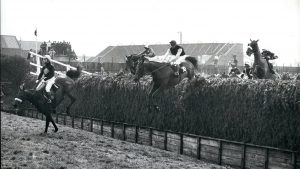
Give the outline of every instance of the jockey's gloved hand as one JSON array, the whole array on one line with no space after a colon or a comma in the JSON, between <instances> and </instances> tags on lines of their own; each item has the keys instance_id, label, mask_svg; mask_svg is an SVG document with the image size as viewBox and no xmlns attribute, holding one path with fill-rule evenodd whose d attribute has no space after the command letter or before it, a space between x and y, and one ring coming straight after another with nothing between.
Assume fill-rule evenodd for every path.
<instances>
[{"instance_id":1,"label":"jockey's gloved hand","mask_svg":"<svg viewBox=\"0 0 300 169\"><path fill-rule=\"evenodd\" d=\"M35 83L38 83L39 81L40 80L36 80Z\"/></svg>"}]
</instances>

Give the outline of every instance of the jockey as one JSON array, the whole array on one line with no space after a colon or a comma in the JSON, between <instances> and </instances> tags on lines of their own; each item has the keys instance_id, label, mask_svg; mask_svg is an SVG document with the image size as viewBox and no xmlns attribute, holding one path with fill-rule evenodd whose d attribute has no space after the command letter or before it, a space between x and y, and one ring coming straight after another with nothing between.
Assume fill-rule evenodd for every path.
<instances>
[{"instance_id":1,"label":"jockey","mask_svg":"<svg viewBox=\"0 0 300 169\"><path fill-rule=\"evenodd\" d=\"M275 74L275 72L273 68L273 64L269 61L272 60L276 59L279 57L277 56L273 53L265 49L262 49L262 53L261 53L263 58L265 58L269 67L271 73Z\"/></svg>"},{"instance_id":2,"label":"jockey","mask_svg":"<svg viewBox=\"0 0 300 169\"><path fill-rule=\"evenodd\" d=\"M36 91L37 91L41 90L44 86L45 84L46 86L45 88L46 92L46 96L48 100L48 103L50 103L52 102L52 98L50 90L52 86L55 82L54 69L53 65L51 65L51 61L50 63L51 57L49 55L45 55L44 62L45 65L42 68L41 73L40 73L36 82L37 84L41 79L41 83L37 86Z\"/></svg>"},{"instance_id":3,"label":"jockey","mask_svg":"<svg viewBox=\"0 0 300 169\"><path fill-rule=\"evenodd\" d=\"M181 46L177 45L176 41L174 40L173 40L169 42L171 46L167 51L165 55L166 57L171 56L172 56L170 60L168 61L172 64L170 65L175 65L172 67L174 71L174 75L177 76L179 76L179 69L181 68L178 68L178 63L175 62L180 58L180 57L185 55L185 51L184 50Z\"/></svg>"},{"instance_id":4,"label":"jockey","mask_svg":"<svg viewBox=\"0 0 300 169\"><path fill-rule=\"evenodd\" d=\"M143 55L147 57L154 57L155 55L154 50L153 49L148 46L150 45L144 45L145 50L142 52L138 54L138 56L142 56Z\"/></svg>"}]
</instances>

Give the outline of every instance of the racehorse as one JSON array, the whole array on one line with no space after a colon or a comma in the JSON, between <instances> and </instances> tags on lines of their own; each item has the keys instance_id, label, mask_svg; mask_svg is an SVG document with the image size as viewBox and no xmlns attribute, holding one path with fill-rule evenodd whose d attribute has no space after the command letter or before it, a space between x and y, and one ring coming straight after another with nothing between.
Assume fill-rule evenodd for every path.
<instances>
[{"instance_id":1,"label":"racehorse","mask_svg":"<svg viewBox=\"0 0 300 169\"><path fill-rule=\"evenodd\" d=\"M24 86L25 84L23 83L20 87L19 91L16 98L15 97L14 107L17 108L19 104L19 103L23 103L23 101L28 101L36 107L39 112L43 113L46 117L46 122L45 131L43 132L47 133L50 121L52 123L55 129L54 128L54 132L57 132L58 130L58 129L51 115L51 114L53 111L53 106L49 103L47 103L48 100L44 97L43 93L34 89L29 90L25 90Z\"/></svg>"},{"instance_id":2,"label":"racehorse","mask_svg":"<svg viewBox=\"0 0 300 169\"><path fill-rule=\"evenodd\" d=\"M55 112L56 109L55 108L64 100L64 96L65 96L69 97L71 102L69 104L66 109L66 113L69 114L70 114L70 109L73 104L76 100L76 99L71 93L75 85L75 80L80 76L82 68L80 67L82 66L77 66L77 70L68 70L66 73L66 77L57 77L55 80L55 82L51 89L51 92L54 93L54 99L52 103L51 104L53 108L53 112ZM41 89L38 91L42 93L41 94L45 95L45 89L44 91L45 85L42 85Z\"/></svg>"},{"instance_id":3,"label":"racehorse","mask_svg":"<svg viewBox=\"0 0 300 169\"><path fill-rule=\"evenodd\" d=\"M264 79L275 79L279 78L279 75L277 73L270 69L267 60L262 57L260 50L257 42L260 40L251 40L250 38L250 44L249 42L248 47L246 53L249 56L251 56L251 54L254 54L253 73L253 78Z\"/></svg>"},{"instance_id":4,"label":"racehorse","mask_svg":"<svg viewBox=\"0 0 300 169\"><path fill-rule=\"evenodd\" d=\"M20 87L20 89L15 100L14 105L15 109L19 104L26 100L33 104L37 109L39 112L43 113L46 117L46 124L45 133L47 132L49 124L51 121L55 129L54 131L57 132L57 127L55 124L51 115L52 111L54 113L56 112L56 108L63 100L65 95L69 97L71 101L71 102L67 107L66 113L70 115L70 109L72 105L76 100L74 96L71 95L71 91L73 90L75 84L75 80L80 76L81 72L81 67L77 65L77 70L70 70L66 72L67 77L58 77L55 79L55 83L52 87L52 92L54 88L55 95L54 99L52 103L48 103L48 101L44 94L44 89L37 91L35 89L27 90L25 90L24 86L25 86L24 82Z\"/></svg>"},{"instance_id":5,"label":"racehorse","mask_svg":"<svg viewBox=\"0 0 300 169\"><path fill-rule=\"evenodd\" d=\"M183 68L181 69L180 70L180 75L175 77L173 67L172 69L171 64L167 63L162 63L153 61L149 61L146 57L142 56L134 55L126 56L126 68L129 67L131 72L131 73L135 75L134 80L138 82L140 78L146 74L150 74L151 75L153 80L151 85L151 89L149 94L148 97L148 111L150 111L152 105L153 106L154 106L156 110L160 110L158 106L153 104L152 101L153 97L163 90L168 89L180 83L183 79L187 77L190 80L194 77L195 73L194 71L197 67L197 60L193 57L186 57L184 61L178 65ZM183 69L187 69L184 72Z\"/></svg>"}]
</instances>

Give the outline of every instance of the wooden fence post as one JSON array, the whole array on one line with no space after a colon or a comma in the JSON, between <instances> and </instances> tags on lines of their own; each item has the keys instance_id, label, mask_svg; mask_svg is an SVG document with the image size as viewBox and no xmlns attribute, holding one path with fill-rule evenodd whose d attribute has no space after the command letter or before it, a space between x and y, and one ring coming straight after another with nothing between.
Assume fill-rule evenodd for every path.
<instances>
[{"instance_id":1,"label":"wooden fence post","mask_svg":"<svg viewBox=\"0 0 300 169\"><path fill-rule=\"evenodd\" d=\"M164 150L167 150L167 137L168 139L167 135L167 131L165 131L164 136Z\"/></svg>"},{"instance_id":2,"label":"wooden fence post","mask_svg":"<svg viewBox=\"0 0 300 169\"><path fill-rule=\"evenodd\" d=\"M183 135L184 134L180 133L180 154L183 154Z\"/></svg>"},{"instance_id":3,"label":"wooden fence post","mask_svg":"<svg viewBox=\"0 0 300 169\"><path fill-rule=\"evenodd\" d=\"M72 128L76 127L74 125L74 115L72 115Z\"/></svg>"},{"instance_id":4,"label":"wooden fence post","mask_svg":"<svg viewBox=\"0 0 300 169\"><path fill-rule=\"evenodd\" d=\"M241 169L245 169L245 165L246 153L246 145L245 142L242 146L242 151L241 164Z\"/></svg>"},{"instance_id":5,"label":"wooden fence post","mask_svg":"<svg viewBox=\"0 0 300 169\"><path fill-rule=\"evenodd\" d=\"M93 118L90 118L90 132L93 132Z\"/></svg>"},{"instance_id":6,"label":"wooden fence post","mask_svg":"<svg viewBox=\"0 0 300 169\"><path fill-rule=\"evenodd\" d=\"M36 119L38 119L38 116L39 112L37 110L36 112Z\"/></svg>"},{"instance_id":7,"label":"wooden fence post","mask_svg":"<svg viewBox=\"0 0 300 169\"><path fill-rule=\"evenodd\" d=\"M63 114L64 118L63 124L66 125L66 116L67 115Z\"/></svg>"},{"instance_id":8,"label":"wooden fence post","mask_svg":"<svg viewBox=\"0 0 300 169\"><path fill-rule=\"evenodd\" d=\"M298 153L294 152L292 154L292 159L293 169L297 169L297 154Z\"/></svg>"},{"instance_id":9,"label":"wooden fence post","mask_svg":"<svg viewBox=\"0 0 300 169\"><path fill-rule=\"evenodd\" d=\"M197 159L199 159L200 161L201 157L201 137L198 137L197 142Z\"/></svg>"},{"instance_id":10,"label":"wooden fence post","mask_svg":"<svg viewBox=\"0 0 300 169\"><path fill-rule=\"evenodd\" d=\"M103 134L103 122L105 121L101 120L101 127L100 132L102 136Z\"/></svg>"},{"instance_id":11,"label":"wooden fence post","mask_svg":"<svg viewBox=\"0 0 300 169\"><path fill-rule=\"evenodd\" d=\"M111 137L114 138L114 122L112 122L111 127Z\"/></svg>"},{"instance_id":12,"label":"wooden fence post","mask_svg":"<svg viewBox=\"0 0 300 169\"><path fill-rule=\"evenodd\" d=\"M81 117L81 129L84 129L83 125L84 121L83 117Z\"/></svg>"},{"instance_id":13,"label":"wooden fence post","mask_svg":"<svg viewBox=\"0 0 300 169\"><path fill-rule=\"evenodd\" d=\"M222 142L223 141L219 140L219 150L218 163L220 165L222 165Z\"/></svg>"},{"instance_id":14,"label":"wooden fence post","mask_svg":"<svg viewBox=\"0 0 300 169\"><path fill-rule=\"evenodd\" d=\"M153 130L150 126L149 131L149 145L152 146L152 138Z\"/></svg>"},{"instance_id":15,"label":"wooden fence post","mask_svg":"<svg viewBox=\"0 0 300 169\"><path fill-rule=\"evenodd\" d=\"M123 127L123 139L125 142L126 138L126 124L124 122Z\"/></svg>"},{"instance_id":16,"label":"wooden fence post","mask_svg":"<svg viewBox=\"0 0 300 169\"><path fill-rule=\"evenodd\" d=\"M32 118L34 117L34 112L35 111L31 110Z\"/></svg>"},{"instance_id":17,"label":"wooden fence post","mask_svg":"<svg viewBox=\"0 0 300 169\"><path fill-rule=\"evenodd\" d=\"M269 161L269 150L267 147L265 150L265 163L264 161L265 165L265 169L268 169Z\"/></svg>"},{"instance_id":18,"label":"wooden fence post","mask_svg":"<svg viewBox=\"0 0 300 169\"><path fill-rule=\"evenodd\" d=\"M137 125L135 127L135 143L138 143L138 137L139 137L138 133L138 129L139 129Z\"/></svg>"}]
</instances>

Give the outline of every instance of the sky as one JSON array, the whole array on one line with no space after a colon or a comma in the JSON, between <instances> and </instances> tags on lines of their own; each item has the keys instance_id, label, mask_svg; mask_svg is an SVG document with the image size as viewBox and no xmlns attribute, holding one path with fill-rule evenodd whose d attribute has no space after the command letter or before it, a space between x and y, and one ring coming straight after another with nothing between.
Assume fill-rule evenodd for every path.
<instances>
[{"instance_id":1,"label":"sky","mask_svg":"<svg viewBox=\"0 0 300 169\"><path fill-rule=\"evenodd\" d=\"M183 43L211 43L215 42L222 43L243 43L245 50L250 40L259 39L259 45L261 49L267 49L278 55L279 59L276 60L276 64L281 65L283 64L297 66L300 62L300 0L125 0L23 0L1 0L1 35L15 35L18 40L35 41L34 31L37 27L38 35L38 41L65 41L70 42L77 55L95 56L109 46L124 45L167 44L171 40L180 41L180 32L182 32L182 39Z\"/></svg>"}]
</instances>

